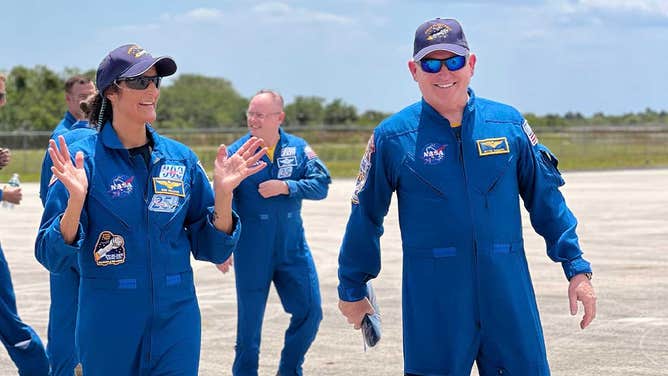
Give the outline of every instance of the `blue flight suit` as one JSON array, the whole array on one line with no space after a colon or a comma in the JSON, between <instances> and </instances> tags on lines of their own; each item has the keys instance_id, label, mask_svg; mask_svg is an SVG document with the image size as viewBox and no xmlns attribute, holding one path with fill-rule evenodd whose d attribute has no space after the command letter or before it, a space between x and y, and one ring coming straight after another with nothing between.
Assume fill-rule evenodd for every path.
<instances>
[{"instance_id":1,"label":"blue flight suit","mask_svg":"<svg viewBox=\"0 0 668 376\"><path fill-rule=\"evenodd\" d=\"M464 108L460 139L447 120L424 100L406 108L382 122L375 130L364 155L352 200L352 208L339 257L339 297L345 301L358 301L364 297L366 281L377 276L381 267L379 240L392 195L396 191L403 252L403 313L404 369L406 373L421 375L469 375L475 360L481 375L549 375L542 330L524 250L519 199L521 195L534 228L545 240L549 257L562 265L567 278L592 270L583 258L575 230L577 223L558 188L565 183L556 167L557 160L546 147L540 145L520 113L512 107L477 97L469 88L470 99Z\"/></svg>"},{"instance_id":2,"label":"blue flight suit","mask_svg":"<svg viewBox=\"0 0 668 376\"><path fill-rule=\"evenodd\" d=\"M50 292L51 302L49 312L49 317L47 351L51 368L51 376L72 375L76 366L79 362L78 357L78 352L75 345L75 334L78 303L79 283L80 276L76 259L73 259L73 264L59 273L50 273ZM68 124L71 115L68 111L50 138L58 143L57 136L63 135L67 146L90 135L97 133L95 129L90 128L88 121L79 121L73 124ZM40 198L44 207L52 173L50 169L53 164L47 151L43 160L40 181Z\"/></svg>"},{"instance_id":3,"label":"blue flight suit","mask_svg":"<svg viewBox=\"0 0 668 376\"><path fill-rule=\"evenodd\" d=\"M73 258L77 258L81 275L76 339L84 374L88 376L103 375L197 375L200 347L201 321L190 262L190 252L198 260L222 263L228 258L236 244L240 231L240 222L234 214L234 232L229 236L212 225L214 197L207 175L193 152L182 144L161 136L147 125L147 132L153 144L148 165L141 154L133 155L123 146L111 124L107 123L100 132L74 143L70 148L73 159L77 151L83 151L88 182L88 193L80 220L78 234L73 244L66 245L60 232L60 221L67 204L68 192L61 182L54 183L48 192L45 210L36 241L36 258L51 271L59 273L70 267Z\"/></svg>"},{"instance_id":4,"label":"blue flight suit","mask_svg":"<svg viewBox=\"0 0 668 376\"><path fill-rule=\"evenodd\" d=\"M66 111L63 117L54 130L51 135L50 139L58 140L57 139L59 135L63 135L71 130L74 124L79 121L68 111ZM51 176L50 170L46 173L44 173L49 166L45 165L47 164L46 157L43 161L40 179L40 198L42 202L43 206L46 199L46 193L48 189L49 183Z\"/></svg>"},{"instance_id":5,"label":"blue flight suit","mask_svg":"<svg viewBox=\"0 0 668 376\"><path fill-rule=\"evenodd\" d=\"M49 375L49 364L45 350L40 338L35 331L21 320L17 312L16 302L9 268L0 244L0 340L7 350L10 357L17 367L20 376L45 376ZM2 199L2 191L0 188L0 202ZM26 348L24 341L30 340Z\"/></svg>"},{"instance_id":6,"label":"blue flight suit","mask_svg":"<svg viewBox=\"0 0 668 376\"><path fill-rule=\"evenodd\" d=\"M279 367L281 376L301 375L305 355L316 335L322 316L321 301L316 269L305 238L301 214L302 199L320 200L326 197L331 180L326 167L304 140L279 129L280 137L275 149L273 162L264 156L267 168L245 179L234 192L234 207L244 225L234 257L238 308L236 355L233 366L233 375L257 375L262 323L270 284L273 280L285 311L292 315L286 334ZM258 192L259 183L276 178L287 182L290 194L264 198ZM228 154L232 154L251 137L247 134L228 148Z\"/></svg>"}]
</instances>

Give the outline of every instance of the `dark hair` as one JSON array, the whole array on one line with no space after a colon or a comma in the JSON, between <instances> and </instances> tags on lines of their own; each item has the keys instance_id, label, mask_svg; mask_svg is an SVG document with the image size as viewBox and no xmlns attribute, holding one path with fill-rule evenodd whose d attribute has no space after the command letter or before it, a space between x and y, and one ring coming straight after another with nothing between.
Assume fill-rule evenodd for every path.
<instances>
[{"instance_id":1,"label":"dark hair","mask_svg":"<svg viewBox=\"0 0 668 376\"><path fill-rule=\"evenodd\" d=\"M64 88L67 93L70 93L72 88L75 84L82 84L80 85L86 84L91 82L93 81L89 78L80 75L76 75L71 77L66 80Z\"/></svg>"},{"instance_id":2,"label":"dark hair","mask_svg":"<svg viewBox=\"0 0 668 376\"><path fill-rule=\"evenodd\" d=\"M105 123L113 120L113 112L111 103L104 94L113 93L118 91L118 89L115 85L111 85L103 94L97 94L90 96L87 100L80 103L80 107L87 116L90 124L95 124L98 131L101 130Z\"/></svg>"}]
</instances>

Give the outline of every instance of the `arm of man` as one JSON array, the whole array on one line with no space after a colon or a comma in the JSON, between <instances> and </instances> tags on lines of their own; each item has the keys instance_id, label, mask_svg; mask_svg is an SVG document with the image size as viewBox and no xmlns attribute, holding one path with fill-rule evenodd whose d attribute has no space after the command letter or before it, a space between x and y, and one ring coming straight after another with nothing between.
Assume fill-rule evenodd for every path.
<instances>
[{"instance_id":1,"label":"arm of man","mask_svg":"<svg viewBox=\"0 0 668 376\"><path fill-rule=\"evenodd\" d=\"M288 195L293 198L300 199L320 200L326 198L331 180L330 174L324 164L310 147L306 144L300 152L302 162L304 165L304 173L298 179L270 180L261 183L258 187L258 192L265 198L281 195Z\"/></svg>"},{"instance_id":2,"label":"arm of man","mask_svg":"<svg viewBox=\"0 0 668 376\"><path fill-rule=\"evenodd\" d=\"M526 121L523 126L527 137L523 139L521 154L518 168L520 191L524 204L530 215L532 226L545 239L548 255L553 261L561 263L566 277L569 281L568 295L571 314L576 314L578 300L583 303L585 313L580 325L582 329L588 326L596 315L596 299L593 287L585 275L592 272L589 262L583 258L576 231L577 220L566 204L565 200L558 188L565 183L557 168L558 160L544 145L539 144Z\"/></svg>"},{"instance_id":3,"label":"arm of man","mask_svg":"<svg viewBox=\"0 0 668 376\"><path fill-rule=\"evenodd\" d=\"M339 278L338 292L340 301L339 306L340 311L358 330L365 313L373 313L373 309L366 296L366 282L376 277L380 271L380 237L383 232L383 220L388 211L392 194L395 188L389 173L391 168L385 158L383 141L375 133L369 141L361 163L360 169L352 199L352 206L343 241L340 249L338 274Z\"/></svg>"}]
</instances>

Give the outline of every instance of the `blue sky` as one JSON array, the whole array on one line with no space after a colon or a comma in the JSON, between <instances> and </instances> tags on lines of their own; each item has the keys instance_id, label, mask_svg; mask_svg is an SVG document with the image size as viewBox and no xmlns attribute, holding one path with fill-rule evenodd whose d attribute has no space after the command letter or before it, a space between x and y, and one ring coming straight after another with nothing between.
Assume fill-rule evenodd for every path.
<instances>
[{"instance_id":1,"label":"blue sky","mask_svg":"<svg viewBox=\"0 0 668 376\"><path fill-rule=\"evenodd\" d=\"M372 109L394 112L419 99L420 94L405 65L412 54L412 41L416 27L423 21L436 17L456 18L462 23L471 49L479 58L471 85L478 95L512 104L521 111L540 114L576 111L588 115L600 111L609 114L644 111L646 107L668 111L668 0L510 0L500 1L416 0L339 0L333 1L177 0L51 1L21 0L2 2L0 9L2 44L0 51L0 70L6 71L17 65L34 66L40 64L60 72L64 67L95 68L109 50L129 42L138 43L155 55L167 54L174 57L181 73L196 73L226 78L245 97L264 87L280 90L289 102L297 95L316 95L328 99L340 98L362 110Z\"/></svg>"}]
</instances>

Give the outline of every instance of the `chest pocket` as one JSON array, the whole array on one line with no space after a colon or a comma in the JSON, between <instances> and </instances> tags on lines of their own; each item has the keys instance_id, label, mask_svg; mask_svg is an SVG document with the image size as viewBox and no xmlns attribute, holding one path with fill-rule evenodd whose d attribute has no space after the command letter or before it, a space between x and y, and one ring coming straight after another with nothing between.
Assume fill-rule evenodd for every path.
<instances>
[{"instance_id":1,"label":"chest pocket","mask_svg":"<svg viewBox=\"0 0 668 376\"><path fill-rule=\"evenodd\" d=\"M447 175L442 173L445 171L439 166L425 166L421 160L417 160L413 154L407 154L402 163L401 172L398 190L400 194L410 195L414 195L423 199L432 200L442 200L446 199L446 191L444 188L443 180L447 180Z\"/></svg>"},{"instance_id":2,"label":"chest pocket","mask_svg":"<svg viewBox=\"0 0 668 376\"><path fill-rule=\"evenodd\" d=\"M89 194L88 209L92 214L88 216L90 220L100 219L104 223L109 223L109 219L115 219L126 229L130 229L130 224L134 220L137 208L143 201L142 197L144 188L138 184L146 184L137 180L135 175L130 171L125 171L120 173L106 174L97 174L92 177L89 189ZM113 167L107 170L114 171Z\"/></svg>"},{"instance_id":3,"label":"chest pocket","mask_svg":"<svg viewBox=\"0 0 668 376\"><path fill-rule=\"evenodd\" d=\"M482 194L488 194L497 188L505 178L508 178L516 160L513 148L508 142L505 137L476 140L472 148L473 152L469 160L472 162L467 167L474 186L477 191Z\"/></svg>"}]
</instances>

